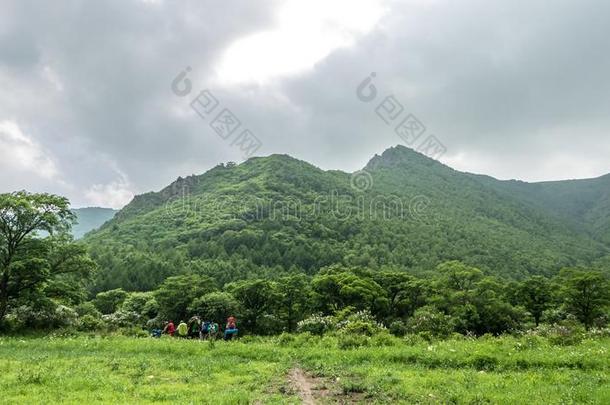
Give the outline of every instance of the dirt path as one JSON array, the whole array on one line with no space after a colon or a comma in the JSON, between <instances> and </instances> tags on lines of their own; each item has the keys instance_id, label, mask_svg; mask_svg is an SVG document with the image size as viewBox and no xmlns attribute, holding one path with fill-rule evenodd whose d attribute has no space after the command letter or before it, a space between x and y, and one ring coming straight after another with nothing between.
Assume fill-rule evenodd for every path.
<instances>
[{"instance_id":1,"label":"dirt path","mask_svg":"<svg viewBox=\"0 0 610 405\"><path fill-rule=\"evenodd\" d=\"M312 392L312 384L308 378L300 368L293 368L290 372L288 376L295 389L299 392L299 395L305 405L316 405Z\"/></svg>"}]
</instances>

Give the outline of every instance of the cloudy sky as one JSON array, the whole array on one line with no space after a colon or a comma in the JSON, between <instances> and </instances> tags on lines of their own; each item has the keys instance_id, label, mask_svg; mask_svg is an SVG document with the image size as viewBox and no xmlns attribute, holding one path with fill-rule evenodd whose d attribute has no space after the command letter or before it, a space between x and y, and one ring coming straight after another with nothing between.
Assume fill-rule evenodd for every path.
<instances>
[{"instance_id":1,"label":"cloudy sky","mask_svg":"<svg viewBox=\"0 0 610 405\"><path fill-rule=\"evenodd\" d=\"M160 189L179 176L202 173L220 162L244 160L244 151L209 127L216 113L227 107L242 124L235 134L247 127L262 143L256 154L286 153L326 169L358 170L375 154L404 141L393 131L397 121L386 124L375 109L389 95L403 106L403 115L412 114L447 148L440 160L456 169L530 181L594 177L610 172L610 1L430 0L289 0L171 1L167 0L57 1L3 0L0 10L0 193L20 189L52 192L68 196L75 206L122 206L138 193ZM219 102L213 115L201 117L189 105L205 89ZM357 96L356 89L373 71L377 99L366 103ZM171 83L184 70L190 85L177 80L186 95L178 95Z\"/></svg>"}]
</instances>

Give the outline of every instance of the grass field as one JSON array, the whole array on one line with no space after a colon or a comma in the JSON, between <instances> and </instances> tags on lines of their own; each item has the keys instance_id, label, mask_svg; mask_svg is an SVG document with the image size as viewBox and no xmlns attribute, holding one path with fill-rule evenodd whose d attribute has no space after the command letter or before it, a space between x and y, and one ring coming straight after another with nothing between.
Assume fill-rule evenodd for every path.
<instances>
[{"instance_id":1,"label":"grass field","mask_svg":"<svg viewBox=\"0 0 610 405\"><path fill-rule=\"evenodd\" d=\"M383 336L365 342L369 346L353 347L332 337L319 338L306 335L285 335L275 338L246 338L233 342L202 342L165 338L161 339L122 337L0 337L0 402L11 403L228 403L459 403L556 404L585 403L610 404L610 339L586 340L576 346L555 346L538 337L518 338L456 339L429 343L419 339L400 339Z\"/></svg>"}]
</instances>

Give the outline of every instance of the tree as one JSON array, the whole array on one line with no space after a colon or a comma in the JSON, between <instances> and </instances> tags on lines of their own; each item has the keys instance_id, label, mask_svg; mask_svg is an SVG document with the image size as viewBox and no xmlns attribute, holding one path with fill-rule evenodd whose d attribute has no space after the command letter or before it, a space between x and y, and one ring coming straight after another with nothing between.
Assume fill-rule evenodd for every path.
<instances>
[{"instance_id":1,"label":"tree","mask_svg":"<svg viewBox=\"0 0 610 405\"><path fill-rule=\"evenodd\" d=\"M131 292L124 300L120 308L123 311L136 313L148 319L154 318L157 314L158 310L158 305L154 297L154 292Z\"/></svg>"},{"instance_id":2,"label":"tree","mask_svg":"<svg viewBox=\"0 0 610 405\"><path fill-rule=\"evenodd\" d=\"M239 302L242 310L243 324L245 329L253 333L267 332L269 331L259 330L259 323L263 315L272 314L277 311L277 304L280 297L277 290L277 284L271 281L260 279L253 280L243 280L226 285L226 290L232 294Z\"/></svg>"},{"instance_id":3,"label":"tree","mask_svg":"<svg viewBox=\"0 0 610 405\"><path fill-rule=\"evenodd\" d=\"M521 305L527 309L534 319L536 326L538 326L543 313L546 310L551 306L553 300L551 286L549 280L541 276L532 276L521 283L517 286L516 297L517 304Z\"/></svg>"},{"instance_id":4,"label":"tree","mask_svg":"<svg viewBox=\"0 0 610 405\"><path fill-rule=\"evenodd\" d=\"M82 246L73 244L67 235L75 218L69 207L67 198L44 193L36 194L21 191L11 193L0 194L0 322L2 322L10 306L25 295L43 295L42 288L51 281L56 281L52 294L60 294L61 280L67 281L73 274L89 275L95 267Z\"/></svg>"},{"instance_id":5,"label":"tree","mask_svg":"<svg viewBox=\"0 0 610 405\"><path fill-rule=\"evenodd\" d=\"M608 279L601 272L592 271L588 271L584 269L565 269L560 272L559 277L563 284L562 295L568 311L575 315L580 322L588 329L594 324L595 319L603 315L604 310L610 301L610 296Z\"/></svg>"},{"instance_id":6,"label":"tree","mask_svg":"<svg viewBox=\"0 0 610 405\"><path fill-rule=\"evenodd\" d=\"M278 281L279 303L279 307L280 315L283 319L286 325L286 331L293 332L296 328L296 324L306 316L311 296L311 288L308 278L302 274L281 277Z\"/></svg>"},{"instance_id":7,"label":"tree","mask_svg":"<svg viewBox=\"0 0 610 405\"><path fill-rule=\"evenodd\" d=\"M397 271L382 271L374 275L374 280L387 292L389 303L388 312L391 317L397 317L412 316L416 309L425 305L426 300L427 288L426 281L418 279L405 272Z\"/></svg>"},{"instance_id":8,"label":"tree","mask_svg":"<svg viewBox=\"0 0 610 405\"><path fill-rule=\"evenodd\" d=\"M388 300L387 295L383 288L369 277L357 275L350 271L339 268L330 268L316 275L312 281L312 286L316 296L318 305L324 312L329 313L350 306L356 309L361 310L367 309L374 313L388 307Z\"/></svg>"},{"instance_id":9,"label":"tree","mask_svg":"<svg viewBox=\"0 0 610 405\"><path fill-rule=\"evenodd\" d=\"M217 290L216 284L210 277L193 274L185 275L170 277L165 280L153 294L159 306L160 313L170 319L177 321L186 319L189 313L188 308L195 298L201 297L209 293Z\"/></svg>"},{"instance_id":10,"label":"tree","mask_svg":"<svg viewBox=\"0 0 610 405\"><path fill-rule=\"evenodd\" d=\"M201 297L195 299L189 307L189 312L200 315L203 320L210 320L221 324L226 320L228 316L239 316L239 304L235 298L230 293L224 292L212 292Z\"/></svg>"},{"instance_id":11,"label":"tree","mask_svg":"<svg viewBox=\"0 0 610 405\"><path fill-rule=\"evenodd\" d=\"M120 288L98 293L95 298L94 304L99 311L103 314L110 314L115 312L124 302L128 295L123 289Z\"/></svg>"},{"instance_id":12,"label":"tree","mask_svg":"<svg viewBox=\"0 0 610 405\"><path fill-rule=\"evenodd\" d=\"M458 261L451 261L440 264L436 269L443 275L442 282L445 286L457 291L468 291L473 289L476 282L483 278L483 272L477 268L466 265Z\"/></svg>"}]
</instances>

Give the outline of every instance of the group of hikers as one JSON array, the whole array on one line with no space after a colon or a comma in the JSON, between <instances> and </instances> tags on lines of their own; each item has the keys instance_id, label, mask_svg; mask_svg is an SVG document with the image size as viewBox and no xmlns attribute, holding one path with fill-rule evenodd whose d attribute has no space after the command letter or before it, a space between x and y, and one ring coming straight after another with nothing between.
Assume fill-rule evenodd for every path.
<instances>
[{"instance_id":1,"label":"group of hikers","mask_svg":"<svg viewBox=\"0 0 610 405\"><path fill-rule=\"evenodd\" d=\"M181 320L177 327L172 320L166 321L163 329L155 329L151 332L153 337L161 337L162 334L166 334L172 337L176 336L184 338L199 339L217 339L221 331L218 323L211 321L202 321L199 316L194 316L187 322ZM238 333L237 324L237 319L233 316L228 316L223 334L224 340L230 340L236 337Z\"/></svg>"}]
</instances>

